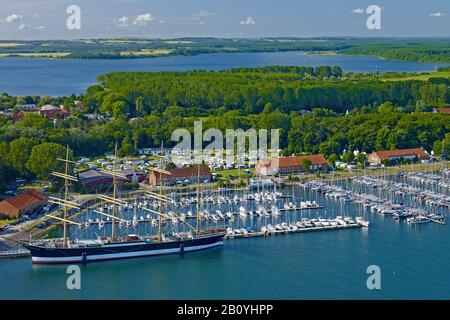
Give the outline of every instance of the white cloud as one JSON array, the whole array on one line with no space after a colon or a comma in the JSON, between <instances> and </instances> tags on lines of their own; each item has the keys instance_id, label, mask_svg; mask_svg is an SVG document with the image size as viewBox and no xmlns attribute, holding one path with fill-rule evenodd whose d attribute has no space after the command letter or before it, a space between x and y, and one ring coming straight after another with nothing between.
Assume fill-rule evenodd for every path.
<instances>
[{"instance_id":1,"label":"white cloud","mask_svg":"<svg viewBox=\"0 0 450 320\"><path fill-rule=\"evenodd\" d=\"M206 11L202 10L195 14L195 16L203 17L206 16L212 16L216 14L214 13L213 13Z\"/></svg>"},{"instance_id":2,"label":"white cloud","mask_svg":"<svg viewBox=\"0 0 450 320\"><path fill-rule=\"evenodd\" d=\"M161 24L165 24L165 20L160 20L159 23Z\"/></svg>"},{"instance_id":3,"label":"white cloud","mask_svg":"<svg viewBox=\"0 0 450 320\"><path fill-rule=\"evenodd\" d=\"M206 23L203 19L211 16L215 16L217 14L202 10L194 14L192 20L197 22L201 25Z\"/></svg>"},{"instance_id":4,"label":"white cloud","mask_svg":"<svg viewBox=\"0 0 450 320\"><path fill-rule=\"evenodd\" d=\"M359 14L363 14L365 13L365 9L361 8L357 8L353 10L352 9L352 13Z\"/></svg>"},{"instance_id":5,"label":"white cloud","mask_svg":"<svg viewBox=\"0 0 450 320\"><path fill-rule=\"evenodd\" d=\"M5 21L9 23L16 22L22 19L22 15L14 14L10 14L12 15L7 16L5 20Z\"/></svg>"},{"instance_id":6,"label":"white cloud","mask_svg":"<svg viewBox=\"0 0 450 320\"><path fill-rule=\"evenodd\" d=\"M46 27L41 25L42 26L38 26L34 29L38 30L42 30L46 29Z\"/></svg>"},{"instance_id":7,"label":"white cloud","mask_svg":"<svg viewBox=\"0 0 450 320\"><path fill-rule=\"evenodd\" d=\"M115 22L118 28L119 27L127 27L129 24L129 20L130 18L126 16L121 16L123 17L118 18Z\"/></svg>"},{"instance_id":8,"label":"white cloud","mask_svg":"<svg viewBox=\"0 0 450 320\"><path fill-rule=\"evenodd\" d=\"M41 15L39 14L41 13L37 12L31 16L33 17L31 18L37 18Z\"/></svg>"},{"instance_id":9,"label":"white cloud","mask_svg":"<svg viewBox=\"0 0 450 320\"><path fill-rule=\"evenodd\" d=\"M30 28L30 26L25 24L20 24L20 27L19 25L18 30L22 30Z\"/></svg>"},{"instance_id":10,"label":"white cloud","mask_svg":"<svg viewBox=\"0 0 450 320\"><path fill-rule=\"evenodd\" d=\"M435 12L433 13L432 14L431 12L430 17L442 17L447 16L447 13L441 12Z\"/></svg>"},{"instance_id":11,"label":"white cloud","mask_svg":"<svg viewBox=\"0 0 450 320\"><path fill-rule=\"evenodd\" d=\"M133 23L133 25L144 26L148 24L148 22L153 21L154 19L154 17L149 13L145 13L147 14L142 14L137 16Z\"/></svg>"},{"instance_id":12,"label":"white cloud","mask_svg":"<svg viewBox=\"0 0 450 320\"><path fill-rule=\"evenodd\" d=\"M254 19L251 17L247 17L247 18L239 23L242 25L254 25L255 23Z\"/></svg>"}]
</instances>

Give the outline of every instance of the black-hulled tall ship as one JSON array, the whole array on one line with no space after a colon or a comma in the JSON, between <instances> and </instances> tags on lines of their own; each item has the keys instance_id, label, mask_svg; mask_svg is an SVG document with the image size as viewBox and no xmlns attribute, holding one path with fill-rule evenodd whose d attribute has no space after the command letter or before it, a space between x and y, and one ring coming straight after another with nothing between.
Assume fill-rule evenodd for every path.
<instances>
[{"instance_id":1,"label":"black-hulled tall ship","mask_svg":"<svg viewBox=\"0 0 450 320\"><path fill-rule=\"evenodd\" d=\"M202 230L200 225L199 210L199 185L197 185L197 203L196 226L192 226L181 218L179 220L189 226L189 231L180 233L173 232L169 235L162 233L163 220L171 218L163 212L165 203L172 203L172 199L162 194L162 187L159 193L147 192L146 196L159 203L158 210L142 207L146 211L157 216L157 235L145 236L130 234L123 236L116 236L116 225L125 221L117 215L117 209L127 204L117 196L117 189L118 181L122 181L127 178L116 171L116 157L114 161L114 170L106 170L102 172L113 177L113 196L98 195L101 201L110 204L112 211L107 213L95 209L94 213L107 217L111 225L111 235L107 237L97 237L97 239L83 240L69 239L68 234L69 225L82 228L83 224L70 219L69 212L75 210L79 210L79 205L75 202L69 201L69 183L77 181L77 177L69 173L69 165L73 163L69 158L69 148L67 148L66 159L57 159L65 163L65 173L53 172L54 176L64 179L64 199L50 197L49 201L62 207L63 218L57 214L47 215L48 218L59 220L63 225L63 238L35 240L24 242L24 246L30 250L33 264L53 264L86 263L90 262L170 254L182 254L188 252L203 250L223 245L224 229ZM157 168L152 169L160 174L160 185L162 185L161 175L170 175L170 172Z\"/></svg>"}]
</instances>

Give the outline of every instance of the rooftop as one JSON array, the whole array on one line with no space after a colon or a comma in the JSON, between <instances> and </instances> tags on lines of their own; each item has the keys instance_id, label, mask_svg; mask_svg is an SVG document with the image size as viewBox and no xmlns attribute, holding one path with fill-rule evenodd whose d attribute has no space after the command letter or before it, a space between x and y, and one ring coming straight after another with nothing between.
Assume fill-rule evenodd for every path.
<instances>
[{"instance_id":1,"label":"rooftop","mask_svg":"<svg viewBox=\"0 0 450 320\"><path fill-rule=\"evenodd\" d=\"M376 151L371 155L375 155L382 160L384 160L390 158L402 157L414 155L418 157L419 158L426 158L429 156L428 155L423 149L419 148L414 148L410 149L402 149L392 150Z\"/></svg>"},{"instance_id":2,"label":"rooftop","mask_svg":"<svg viewBox=\"0 0 450 320\"><path fill-rule=\"evenodd\" d=\"M5 214L9 214L13 215L14 213L10 211L13 207L16 211L17 210L21 211L35 205L39 203L46 202L47 198L42 192L32 189L26 191L19 195L5 199L4 201L0 202L0 212Z\"/></svg>"},{"instance_id":3,"label":"rooftop","mask_svg":"<svg viewBox=\"0 0 450 320\"><path fill-rule=\"evenodd\" d=\"M303 165L303 161L306 160L310 160L312 165L326 165L328 164L326 159L324 158L323 154L318 154L314 155L304 155L300 156L282 157L278 158L278 162L277 167L294 167ZM273 159L271 160L262 162L264 166L268 166L267 167L272 165L272 160L276 160L277 159ZM260 163L259 160L258 163Z\"/></svg>"},{"instance_id":4,"label":"rooftop","mask_svg":"<svg viewBox=\"0 0 450 320\"><path fill-rule=\"evenodd\" d=\"M179 168L168 170L171 174L170 178L180 178L196 176L199 174L200 176L211 175L211 172L209 167L205 166L199 166L201 167L194 166L196 167ZM153 172L158 179L160 175L161 174L158 173ZM161 175L163 178L167 176L168 175L162 174Z\"/></svg>"}]
</instances>

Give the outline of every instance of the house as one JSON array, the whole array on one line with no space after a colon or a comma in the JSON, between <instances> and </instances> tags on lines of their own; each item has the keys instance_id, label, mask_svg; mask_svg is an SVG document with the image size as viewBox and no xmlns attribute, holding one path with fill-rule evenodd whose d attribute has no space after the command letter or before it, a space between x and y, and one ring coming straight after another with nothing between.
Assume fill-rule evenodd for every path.
<instances>
[{"instance_id":1,"label":"house","mask_svg":"<svg viewBox=\"0 0 450 320\"><path fill-rule=\"evenodd\" d=\"M305 160L310 161L310 165L307 171L328 170L328 163L322 154L317 154L315 155L308 155L285 157L280 157L276 159L262 160L258 160L256 167L256 173L260 175L266 176L270 176L276 174L287 174L298 173L306 170L304 167Z\"/></svg>"},{"instance_id":2,"label":"house","mask_svg":"<svg viewBox=\"0 0 450 320\"><path fill-rule=\"evenodd\" d=\"M132 168L130 169L125 169L118 172L119 173L128 178L130 182L135 183L140 183L145 181L148 175L143 172Z\"/></svg>"},{"instance_id":3,"label":"house","mask_svg":"<svg viewBox=\"0 0 450 320\"><path fill-rule=\"evenodd\" d=\"M105 174L99 171L92 169L89 169L81 171L77 173L79 184L82 188L87 189L101 189L106 186L110 186L113 182L113 177Z\"/></svg>"},{"instance_id":4,"label":"house","mask_svg":"<svg viewBox=\"0 0 450 320\"><path fill-rule=\"evenodd\" d=\"M111 186L113 182L113 176L109 175L108 173L93 169L78 171L77 175L80 187L84 189L97 190L102 190ZM132 169L125 169L117 172L119 174L126 177L128 179L120 178L116 178L124 182L133 182L138 183L142 182L146 180L147 176L146 174L138 170Z\"/></svg>"},{"instance_id":5,"label":"house","mask_svg":"<svg viewBox=\"0 0 450 320\"><path fill-rule=\"evenodd\" d=\"M22 121L24 118L26 114L38 114L39 116L39 111L38 109L36 110L27 110L25 111L23 110L18 113L14 115L13 116L13 121L15 122Z\"/></svg>"},{"instance_id":6,"label":"house","mask_svg":"<svg viewBox=\"0 0 450 320\"><path fill-rule=\"evenodd\" d=\"M419 148L415 148L411 149L404 149L394 150L376 151L368 156L368 162L371 164L384 164L386 160L391 161L396 161L400 159L406 159L412 161L427 159L428 155L423 149Z\"/></svg>"},{"instance_id":7,"label":"house","mask_svg":"<svg viewBox=\"0 0 450 320\"><path fill-rule=\"evenodd\" d=\"M168 175L153 171L150 174L150 186L158 186L162 185L167 186L175 185L180 182L192 184L193 183L197 183L198 179L202 183L209 183L212 179L212 175L209 167L205 166L199 166L201 167L194 166L196 167L179 168L168 170L172 175Z\"/></svg>"},{"instance_id":8,"label":"house","mask_svg":"<svg viewBox=\"0 0 450 320\"><path fill-rule=\"evenodd\" d=\"M42 106L40 110L40 115L47 118L52 120L56 119L58 114L61 118L66 118L69 114L69 112L62 106L55 106L47 104L47 105Z\"/></svg>"},{"instance_id":9,"label":"house","mask_svg":"<svg viewBox=\"0 0 450 320\"><path fill-rule=\"evenodd\" d=\"M435 113L441 113L450 114L450 108L434 108L433 111Z\"/></svg>"},{"instance_id":10,"label":"house","mask_svg":"<svg viewBox=\"0 0 450 320\"><path fill-rule=\"evenodd\" d=\"M28 190L23 193L19 195L12 197L8 198L0 203L0 217L11 219L19 218L20 216L27 215L32 215L32 214L46 205L48 200L46 196L42 192L35 190Z\"/></svg>"},{"instance_id":11,"label":"house","mask_svg":"<svg viewBox=\"0 0 450 320\"><path fill-rule=\"evenodd\" d=\"M19 105L15 105L15 109L16 108L21 111L33 112L37 112L38 110L36 104L17 104Z\"/></svg>"}]
</instances>

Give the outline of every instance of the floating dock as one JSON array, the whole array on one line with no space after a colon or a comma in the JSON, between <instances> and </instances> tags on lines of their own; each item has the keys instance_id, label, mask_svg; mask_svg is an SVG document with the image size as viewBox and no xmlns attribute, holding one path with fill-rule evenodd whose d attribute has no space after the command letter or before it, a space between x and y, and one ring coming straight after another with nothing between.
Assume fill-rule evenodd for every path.
<instances>
[{"instance_id":1,"label":"floating dock","mask_svg":"<svg viewBox=\"0 0 450 320\"><path fill-rule=\"evenodd\" d=\"M295 233L303 233L308 232L337 230L346 229L350 229L361 228L364 226L360 223L351 224L334 226L310 227L306 227L295 230L278 230L270 231L262 232L264 231L249 232L245 234L241 234L225 235L224 240L242 239L258 237L264 237L278 235L283 235ZM0 260L5 259L28 257L30 256L30 251L24 248L15 250L11 250L0 252Z\"/></svg>"},{"instance_id":2,"label":"floating dock","mask_svg":"<svg viewBox=\"0 0 450 320\"><path fill-rule=\"evenodd\" d=\"M362 224L347 224L349 225L330 226L314 227L310 227L300 228L296 230L277 230L269 232L269 231L265 232L261 231L257 232L249 232L246 234L238 234L228 235L228 234L223 238L227 240L257 237L263 237L275 235L281 235L297 233L333 230L346 229L363 228Z\"/></svg>"},{"instance_id":3,"label":"floating dock","mask_svg":"<svg viewBox=\"0 0 450 320\"><path fill-rule=\"evenodd\" d=\"M0 260L5 259L19 258L24 257L28 257L31 255L29 250L22 248L24 249L12 250L11 250L0 252Z\"/></svg>"}]
</instances>

